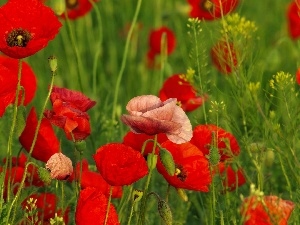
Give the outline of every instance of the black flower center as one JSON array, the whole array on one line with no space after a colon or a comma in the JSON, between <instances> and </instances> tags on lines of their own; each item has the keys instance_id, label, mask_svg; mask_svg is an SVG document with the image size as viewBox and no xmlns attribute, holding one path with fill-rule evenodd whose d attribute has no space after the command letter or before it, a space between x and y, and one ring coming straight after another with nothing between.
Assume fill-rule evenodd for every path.
<instances>
[{"instance_id":1,"label":"black flower center","mask_svg":"<svg viewBox=\"0 0 300 225\"><path fill-rule=\"evenodd\" d=\"M32 38L31 34L26 30L21 29L23 28L17 28L19 29L15 29L9 33L7 38L6 41L8 46L13 47L17 46L18 47L26 47L28 43Z\"/></svg>"},{"instance_id":2,"label":"black flower center","mask_svg":"<svg viewBox=\"0 0 300 225\"><path fill-rule=\"evenodd\" d=\"M204 0L200 2L200 7L204 10L209 12L213 12L214 7L214 3L212 1L208 0Z\"/></svg>"},{"instance_id":3,"label":"black flower center","mask_svg":"<svg viewBox=\"0 0 300 225\"><path fill-rule=\"evenodd\" d=\"M72 9L76 8L78 4L78 0L66 0L66 6L68 9Z\"/></svg>"},{"instance_id":4,"label":"black flower center","mask_svg":"<svg viewBox=\"0 0 300 225\"><path fill-rule=\"evenodd\" d=\"M179 180L181 180L183 182L186 180L187 176L187 174L182 165L176 164L175 174Z\"/></svg>"}]
</instances>

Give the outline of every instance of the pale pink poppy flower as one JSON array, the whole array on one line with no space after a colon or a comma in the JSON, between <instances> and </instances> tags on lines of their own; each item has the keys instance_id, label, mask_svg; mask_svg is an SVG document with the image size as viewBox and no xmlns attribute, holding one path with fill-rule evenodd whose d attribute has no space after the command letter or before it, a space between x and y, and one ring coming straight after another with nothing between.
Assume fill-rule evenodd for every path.
<instances>
[{"instance_id":1,"label":"pale pink poppy flower","mask_svg":"<svg viewBox=\"0 0 300 225\"><path fill-rule=\"evenodd\" d=\"M46 164L46 169L50 171L50 175L52 179L64 180L68 179L73 172L73 170L72 161L62 153L54 153L49 159Z\"/></svg>"},{"instance_id":2,"label":"pale pink poppy flower","mask_svg":"<svg viewBox=\"0 0 300 225\"><path fill-rule=\"evenodd\" d=\"M137 133L143 133L149 135L154 135L160 133L165 133L169 140L177 144L184 143L188 141L192 138L192 126L189 119L185 113L182 108L176 105L177 101L176 98L170 98L163 102L156 96L152 95L144 95L142 96L138 96L130 100L127 105L126 108L130 115L122 115L121 118L122 122L129 126L132 132Z\"/></svg>"}]
</instances>

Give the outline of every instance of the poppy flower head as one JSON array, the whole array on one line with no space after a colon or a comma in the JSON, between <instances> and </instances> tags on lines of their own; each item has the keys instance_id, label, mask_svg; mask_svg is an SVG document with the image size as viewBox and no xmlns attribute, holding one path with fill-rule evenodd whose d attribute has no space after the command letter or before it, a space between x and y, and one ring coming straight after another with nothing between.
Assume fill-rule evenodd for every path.
<instances>
[{"instance_id":1,"label":"poppy flower head","mask_svg":"<svg viewBox=\"0 0 300 225\"><path fill-rule=\"evenodd\" d=\"M218 43L213 46L211 50L211 54L212 62L219 71L224 74L230 74L237 67L238 63L237 53L234 47L233 43L226 44L228 43L224 41L219 41Z\"/></svg>"},{"instance_id":2,"label":"poppy flower head","mask_svg":"<svg viewBox=\"0 0 300 225\"><path fill-rule=\"evenodd\" d=\"M142 134L137 134L131 131L130 131L124 136L123 140L123 144L124 144L131 147L135 150L141 152L142 150L142 148L145 142L146 141L150 139L150 140L154 140L154 135L149 135L141 133ZM145 149L143 153L144 156L146 156L153 151L153 142L151 141L146 144ZM157 142L160 144L169 139L167 137L165 134L162 133L157 135Z\"/></svg>"},{"instance_id":3,"label":"poppy flower head","mask_svg":"<svg viewBox=\"0 0 300 225\"><path fill-rule=\"evenodd\" d=\"M254 195L244 199L241 208L241 213L245 219L244 225L253 225L258 224L271 225L275 224L282 225L288 225L288 220L295 206L293 202L286 200L284 200L276 196L267 196L259 197Z\"/></svg>"},{"instance_id":4,"label":"poppy flower head","mask_svg":"<svg viewBox=\"0 0 300 225\"><path fill-rule=\"evenodd\" d=\"M65 0L66 2L66 6L68 18L74 20L76 19L84 16L91 11L93 6L90 2L89 0ZM91 0L94 2L98 2L98 0ZM65 18L64 14L63 16L62 14L62 18Z\"/></svg>"},{"instance_id":5,"label":"poppy flower head","mask_svg":"<svg viewBox=\"0 0 300 225\"><path fill-rule=\"evenodd\" d=\"M191 190L206 192L210 191L208 188L211 182L211 178L209 168L209 163L207 159L199 149L194 145L189 142L182 144L175 144L168 140L162 144L162 147L168 150L172 154L175 164L175 175L171 176L166 170L163 165L159 158L157 164L157 169L160 174L162 174L169 184L177 188L181 188Z\"/></svg>"},{"instance_id":6,"label":"poppy flower head","mask_svg":"<svg viewBox=\"0 0 300 225\"><path fill-rule=\"evenodd\" d=\"M187 80L185 75L181 74L175 74L170 77L164 82L163 86L159 92L159 96L162 101L164 101L168 99L169 98L176 98L179 103L180 101L180 105L183 110L187 112L192 111L196 109L204 103L205 97L203 97L197 96L196 90L194 88L191 83Z\"/></svg>"},{"instance_id":7,"label":"poppy flower head","mask_svg":"<svg viewBox=\"0 0 300 225\"><path fill-rule=\"evenodd\" d=\"M34 54L47 46L48 42L54 38L58 32L61 24L51 9L43 4L41 1L35 0L20 1L18 0L9 0L7 3L0 7L0 21L1 25L0 30L0 51L10 57L19 59L27 57Z\"/></svg>"},{"instance_id":8,"label":"poppy flower head","mask_svg":"<svg viewBox=\"0 0 300 225\"><path fill-rule=\"evenodd\" d=\"M108 204L108 200L105 195L95 188L89 187L80 191L78 202L76 207L75 218L76 225L87 225L85 224L93 225L104 224ZM118 215L113 205L110 202L108 217L106 225L119 225Z\"/></svg>"},{"instance_id":9,"label":"poppy flower head","mask_svg":"<svg viewBox=\"0 0 300 225\"><path fill-rule=\"evenodd\" d=\"M177 101L175 98L171 98L163 102L156 96L152 95L146 95L142 96L138 96L130 100L127 105L126 108L130 115L122 115L121 118L122 122L129 126L132 132L137 133L143 133L149 135L153 135L161 133L165 133L167 135L168 139L176 143L182 143L186 142L190 140L192 136L192 127L190 122L187 116L183 110L177 105L176 106Z\"/></svg>"},{"instance_id":10,"label":"poppy flower head","mask_svg":"<svg viewBox=\"0 0 300 225\"><path fill-rule=\"evenodd\" d=\"M36 142L32 152L32 157L38 160L40 160L46 163L50 157L54 154L59 152L60 143L59 142L52 127L50 122L44 117L41 122L40 129L39 129ZM21 144L27 152L29 152L34 138L35 132L37 126L38 120L36 113L35 108L32 108L27 118L25 127L22 133L19 138Z\"/></svg>"},{"instance_id":11,"label":"poppy flower head","mask_svg":"<svg viewBox=\"0 0 300 225\"><path fill-rule=\"evenodd\" d=\"M240 148L236 139L232 134L219 127L215 125L210 124L208 125L199 125L194 128L193 132L193 136L190 142L196 146L202 151L204 155L208 155L212 144L213 144L213 141L215 141L221 157L220 160L223 161L234 156L239 154L240 152ZM214 140L213 139L213 133L214 133L216 140Z\"/></svg>"},{"instance_id":12,"label":"poppy flower head","mask_svg":"<svg viewBox=\"0 0 300 225\"><path fill-rule=\"evenodd\" d=\"M233 11L237 6L239 2L239 0L187 0L191 7L190 16L190 17L197 18L205 20L214 20L220 18Z\"/></svg>"},{"instance_id":13,"label":"poppy flower head","mask_svg":"<svg viewBox=\"0 0 300 225\"><path fill-rule=\"evenodd\" d=\"M291 38L294 40L298 39L300 36L300 2L297 0L296 1L292 1L288 6L287 11L287 22L288 32Z\"/></svg>"},{"instance_id":14,"label":"poppy flower head","mask_svg":"<svg viewBox=\"0 0 300 225\"><path fill-rule=\"evenodd\" d=\"M137 181L143 177L148 174L148 167L146 162L140 152L136 151L130 147L120 143L111 143L103 146L99 148L93 156L98 170L104 179L107 183L113 186L118 186L129 185Z\"/></svg>"},{"instance_id":15,"label":"poppy flower head","mask_svg":"<svg viewBox=\"0 0 300 225\"><path fill-rule=\"evenodd\" d=\"M69 178L73 172L73 170L72 161L67 157L61 153L56 153L50 157L46 164L46 169L50 171L50 174L52 179L65 180Z\"/></svg>"}]
</instances>

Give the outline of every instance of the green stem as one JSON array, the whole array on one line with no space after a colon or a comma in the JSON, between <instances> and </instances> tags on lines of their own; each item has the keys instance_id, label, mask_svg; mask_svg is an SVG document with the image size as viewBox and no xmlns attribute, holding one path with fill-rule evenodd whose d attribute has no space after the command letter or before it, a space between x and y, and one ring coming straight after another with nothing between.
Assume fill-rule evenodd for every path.
<instances>
[{"instance_id":1,"label":"green stem","mask_svg":"<svg viewBox=\"0 0 300 225\"><path fill-rule=\"evenodd\" d=\"M112 198L112 192L113 188L114 187L110 186L110 189L108 202L106 212L104 224L105 225L107 224L109 213L111 200Z\"/></svg>"},{"instance_id":2,"label":"green stem","mask_svg":"<svg viewBox=\"0 0 300 225\"><path fill-rule=\"evenodd\" d=\"M135 25L137 21L138 15L139 14L142 2L142 0L138 0L137 6L136 7L134 16L127 36L126 41L125 47L122 60L121 67L117 78L116 85L115 89L113 103L112 118L113 122L115 120L117 104L118 97L119 91L120 86L123 74L125 69L129 46L131 38Z\"/></svg>"},{"instance_id":3,"label":"green stem","mask_svg":"<svg viewBox=\"0 0 300 225\"><path fill-rule=\"evenodd\" d=\"M18 79L16 91L14 104L13 108L12 123L10 131L8 140L7 155L7 159L5 165L4 171L7 172L8 168L10 170L12 166L11 158L12 156L12 146L13 140L17 117L18 109L19 93L21 89L21 85L20 85L22 73L22 59L19 59L18 64L18 76L17 74ZM8 179L7 188L6 186L7 192L7 202L11 201L10 200L10 184L11 178L9 175ZM1 186L1 196L3 199L4 193L4 181Z\"/></svg>"}]
</instances>

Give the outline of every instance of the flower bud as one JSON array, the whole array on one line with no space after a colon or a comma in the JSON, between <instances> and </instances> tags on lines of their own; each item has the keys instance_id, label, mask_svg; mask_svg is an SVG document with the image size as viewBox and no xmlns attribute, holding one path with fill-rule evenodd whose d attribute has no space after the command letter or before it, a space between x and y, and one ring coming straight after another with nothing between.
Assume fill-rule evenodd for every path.
<instances>
[{"instance_id":1,"label":"flower bud","mask_svg":"<svg viewBox=\"0 0 300 225\"><path fill-rule=\"evenodd\" d=\"M132 201L135 203L141 200L141 199L143 195L143 191L135 189L133 191L132 197Z\"/></svg>"},{"instance_id":2,"label":"flower bud","mask_svg":"<svg viewBox=\"0 0 300 225\"><path fill-rule=\"evenodd\" d=\"M53 56L48 57L48 61L51 72L56 72L57 68L57 58L56 57L52 55Z\"/></svg>"},{"instance_id":3,"label":"flower bud","mask_svg":"<svg viewBox=\"0 0 300 225\"><path fill-rule=\"evenodd\" d=\"M65 12L66 8L66 1L64 0L51 0L50 2L50 6L55 13L56 15L60 16Z\"/></svg>"},{"instance_id":4,"label":"flower bud","mask_svg":"<svg viewBox=\"0 0 300 225\"><path fill-rule=\"evenodd\" d=\"M174 176L175 172L175 165L173 157L171 153L166 149L162 148L161 150L160 148L159 155L160 159L163 165L167 172L170 176Z\"/></svg>"},{"instance_id":5,"label":"flower bud","mask_svg":"<svg viewBox=\"0 0 300 225\"><path fill-rule=\"evenodd\" d=\"M265 157L264 162L267 167L271 167L273 164L275 157L275 155L273 149L269 148L267 148L265 155Z\"/></svg>"},{"instance_id":6,"label":"flower bud","mask_svg":"<svg viewBox=\"0 0 300 225\"><path fill-rule=\"evenodd\" d=\"M85 140L80 140L82 141L76 141L75 143L75 147L78 152L83 153L86 149L86 144Z\"/></svg>"},{"instance_id":7,"label":"flower bud","mask_svg":"<svg viewBox=\"0 0 300 225\"><path fill-rule=\"evenodd\" d=\"M41 180L46 184L44 185L49 185L51 183L52 179L48 170L44 169L46 168L39 167L37 173L38 171L38 175Z\"/></svg>"},{"instance_id":8,"label":"flower bud","mask_svg":"<svg viewBox=\"0 0 300 225\"><path fill-rule=\"evenodd\" d=\"M157 155L150 153L152 154L148 154L147 159L147 163L149 170L151 170L155 169L157 162Z\"/></svg>"},{"instance_id":9,"label":"flower bud","mask_svg":"<svg viewBox=\"0 0 300 225\"><path fill-rule=\"evenodd\" d=\"M158 209L160 216L166 225L172 225L172 213L170 208L166 201L165 201L161 199L158 202Z\"/></svg>"},{"instance_id":10,"label":"flower bud","mask_svg":"<svg viewBox=\"0 0 300 225\"><path fill-rule=\"evenodd\" d=\"M69 177L73 172L72 161L67 157L61 153L54 153L49 159L46 164L46 169L50 171L50 174L52 179L65 180L69 178Z\"/></svg>"}]
</instances>

